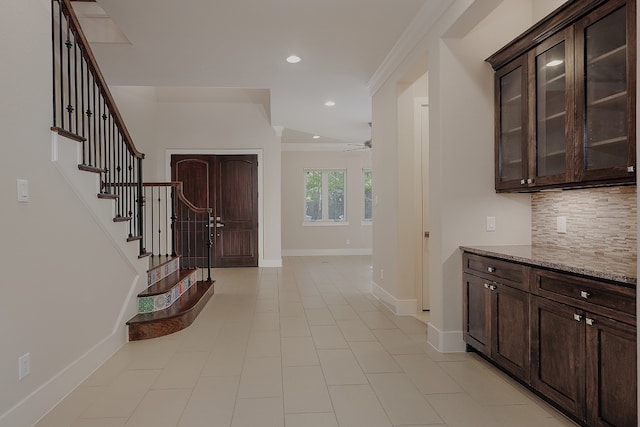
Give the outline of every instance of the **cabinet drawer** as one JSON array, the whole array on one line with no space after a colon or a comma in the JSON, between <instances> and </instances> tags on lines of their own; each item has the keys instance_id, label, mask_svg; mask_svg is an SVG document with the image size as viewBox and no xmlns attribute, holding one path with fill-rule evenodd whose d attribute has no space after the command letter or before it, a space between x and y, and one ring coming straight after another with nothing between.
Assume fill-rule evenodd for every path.
<instances>
[{"instance_id":1,"label":"cabinet drawer","mask_svg":"<svg viewBox=\"0 0 640 427\"><path fill-rule=\"evenodd\" d=\"M466 253L464 255L464 271L468 273L483 277L496 282L510 285L524 290L528 290L528 284L526 272L527 268L523 265L488 257Z\"/></svg>"},{"instance_id":2,"label":"cabinet drawer","mask_svg":"<svg viewBox=\"0 0 640 427\"><path fill-rule=\"evenodd\" d=\"M598 281L572 275L537 269L533 271L534 280L533 291L539 295L614 318L635 323L636 304L635 289L612 283Z\"/></svg>"}]
</instances>

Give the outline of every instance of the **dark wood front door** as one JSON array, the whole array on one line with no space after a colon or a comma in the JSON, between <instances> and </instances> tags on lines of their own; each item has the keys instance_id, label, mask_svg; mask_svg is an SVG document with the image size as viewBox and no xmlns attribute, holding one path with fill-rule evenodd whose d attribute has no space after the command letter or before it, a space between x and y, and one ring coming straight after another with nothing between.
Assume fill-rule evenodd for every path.
<instances>
[{"instance_id":1,"label":"dark wood front door","mask_svg":"<svg viewBox=\"0 0 640 427\"><path fill-rule=\"evenodd\" d=\"M207 203L213 210L214 228L212 228L213 252L212 267L250 267L258 265L258 169L257 155L171 155L172 180L184 182L185 196L199 207L198 203Z\"/></svg>"}]
</instances>

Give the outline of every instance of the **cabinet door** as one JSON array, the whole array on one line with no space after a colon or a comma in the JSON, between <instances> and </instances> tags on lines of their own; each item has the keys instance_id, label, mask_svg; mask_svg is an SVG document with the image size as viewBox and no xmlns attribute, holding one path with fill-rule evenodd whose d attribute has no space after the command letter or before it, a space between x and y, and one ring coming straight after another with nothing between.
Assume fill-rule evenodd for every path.
<instances>
[{"instance_id":1,"label":"cabinet door","mask_svg":"<svg viewBox=\"0 0 640 427\"><path fill-rule=\"evenodd\" d=\"M630 2L627 6L625 0L612 0L576 24L576 64L578 76L584 76L584 80L578 78L577 91L578 99L577 120L577 134L585 137L577 144L576 171L576 179L583 181L612 180L627 180L635 182L635 76L636 53L635 18L635 2Z\"/></svg>"},{"instance_id":2,"label":"cabinet door","mask_svg":"<svg viewBox=\"0 0 640 427\"><path fill-rule=\"evenodd\" d=\"M587 394L588 422L590 426L623 427L637 426L637 359L636 332L635 327L606 318L588 314L586 319L587 353Z\"/></svg>"},{"instance_id":3,"label":"cabinet door","mask_svg":"<svg viewBox=\"0 0 640 427\"><path fill-rule=\"evenodd\" d=\"M487 281L473 275L463 274L463 280L464 288L463 307L464 341L477 350L487 355L490 355L490 344L489 340L490 332L490 296L488 286L484 287Z\"/></svg>"},{"instance_id":4,"label":"cabinet door","mask_svg":"<svg viewBox=\"0 0 640 427\"><path fill-rule=\"evenodd\" d=\"M527 150L528 144L527 116L528 106L528 74L527 54L512 62L497 72L495 76L495 103L496 107L495 122L496 141L495 154L495 180L496 190L519 189L525 187L528 170L528 154Z\"/></svg>"},{"instance_id":5,"label":"cabinet door","mask_svg":"<svg viewBox=\"0 0 640 427\"><path fill-rule=\"evenodd\" d=\"M534 51L535 83L535 115L531 117L531 121L535 123L534 152L532 156L533 160L534 180L533 184L537 186L570 182L573 176L569 173L574 155L574 140L575 136L573 114L575 101L573 86L574 77L573 44L573 28L568 28L545 41Z\"/></svg>"},{"instance_id":6,"label":"cabinet door","mask_svg":"<svg viewBox=\"0 0 640 427\"><path fill-rule=\"evenodd\" d=\"M524 381L528 383L530 370L529 309L530 294L497 283L492 293L492 304L491 308L492 320L491 336L492 358L503 367Z\"/></svg>"},{"instance_id":7,"label":"cabinet door","mask_svg":"<svg viewBox=\"0 0 640 427\"><path fill-rule=\"evenodd\" d=\"M531 381L534 388L554 401L580 419L584 419L585 413L585 340L584 317L582 312L571 307L538 297L532 297L532 337L532 364Z\"/></svg>"}]
</instances>

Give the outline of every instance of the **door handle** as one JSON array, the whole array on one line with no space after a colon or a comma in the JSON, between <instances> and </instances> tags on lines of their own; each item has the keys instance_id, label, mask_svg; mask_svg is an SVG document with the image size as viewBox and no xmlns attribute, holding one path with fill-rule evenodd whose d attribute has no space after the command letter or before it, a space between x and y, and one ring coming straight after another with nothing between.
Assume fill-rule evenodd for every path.
<instances>
[{"instance_id":1,"label":"door handle","mask_svg":"<svg viewBox=\"0 0 640 427\"><path fill-rule=\"evenodd\" d=\"M216 228L220 228L224 227L224 224L220 223L217 223L215 224Z\"/></svg>"}]
</instances>

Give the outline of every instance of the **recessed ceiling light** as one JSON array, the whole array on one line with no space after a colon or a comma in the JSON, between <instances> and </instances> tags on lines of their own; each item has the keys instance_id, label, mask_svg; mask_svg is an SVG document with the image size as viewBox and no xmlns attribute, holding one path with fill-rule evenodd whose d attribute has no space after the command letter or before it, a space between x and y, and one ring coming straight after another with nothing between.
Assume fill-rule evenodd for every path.
<instances>
[{"instance_id":1,"label":"recessed ceiling light","mask_svg":"<svg viewBox=\"0 0 640 427\"><path fill-rule=\"evenodd\" d=\"M321 137L319 135L315 135L311 138L315 139L319 139Z\"/></svg>"},{"instance_id":2,"label":"recessed ceiling light","mask_svg":"<svg viewBox=\"0 0 640 427\"><path fill-rule=\"evenodd\" d=\"M292 55L288 57L287 56L286 61L289 63L293 64L297 63L301 61L301 59L300 57L295 55Z\"/></svg>"},{"instance_id":3,"label":"recessed ceiling light","mask_svg":"<svg viewBox=\"0 0 640 427\"><path fill-rule=\"evenodd\" d=\"M551 61L546 64L547 67L552 67L557 66L563 63L563 60L556 59Z\"/></svg>"},{"instance_id":4,"label":"recessed ceiling light","mask_svg":"<svg viewBox=\"0 0 640 427\"><path fill-rule=\"evenodd\" d=\"M324 103L324 105L330 107L335 106L335 102L333 101L328 101Z\"/></svg>"}]
</instances>

